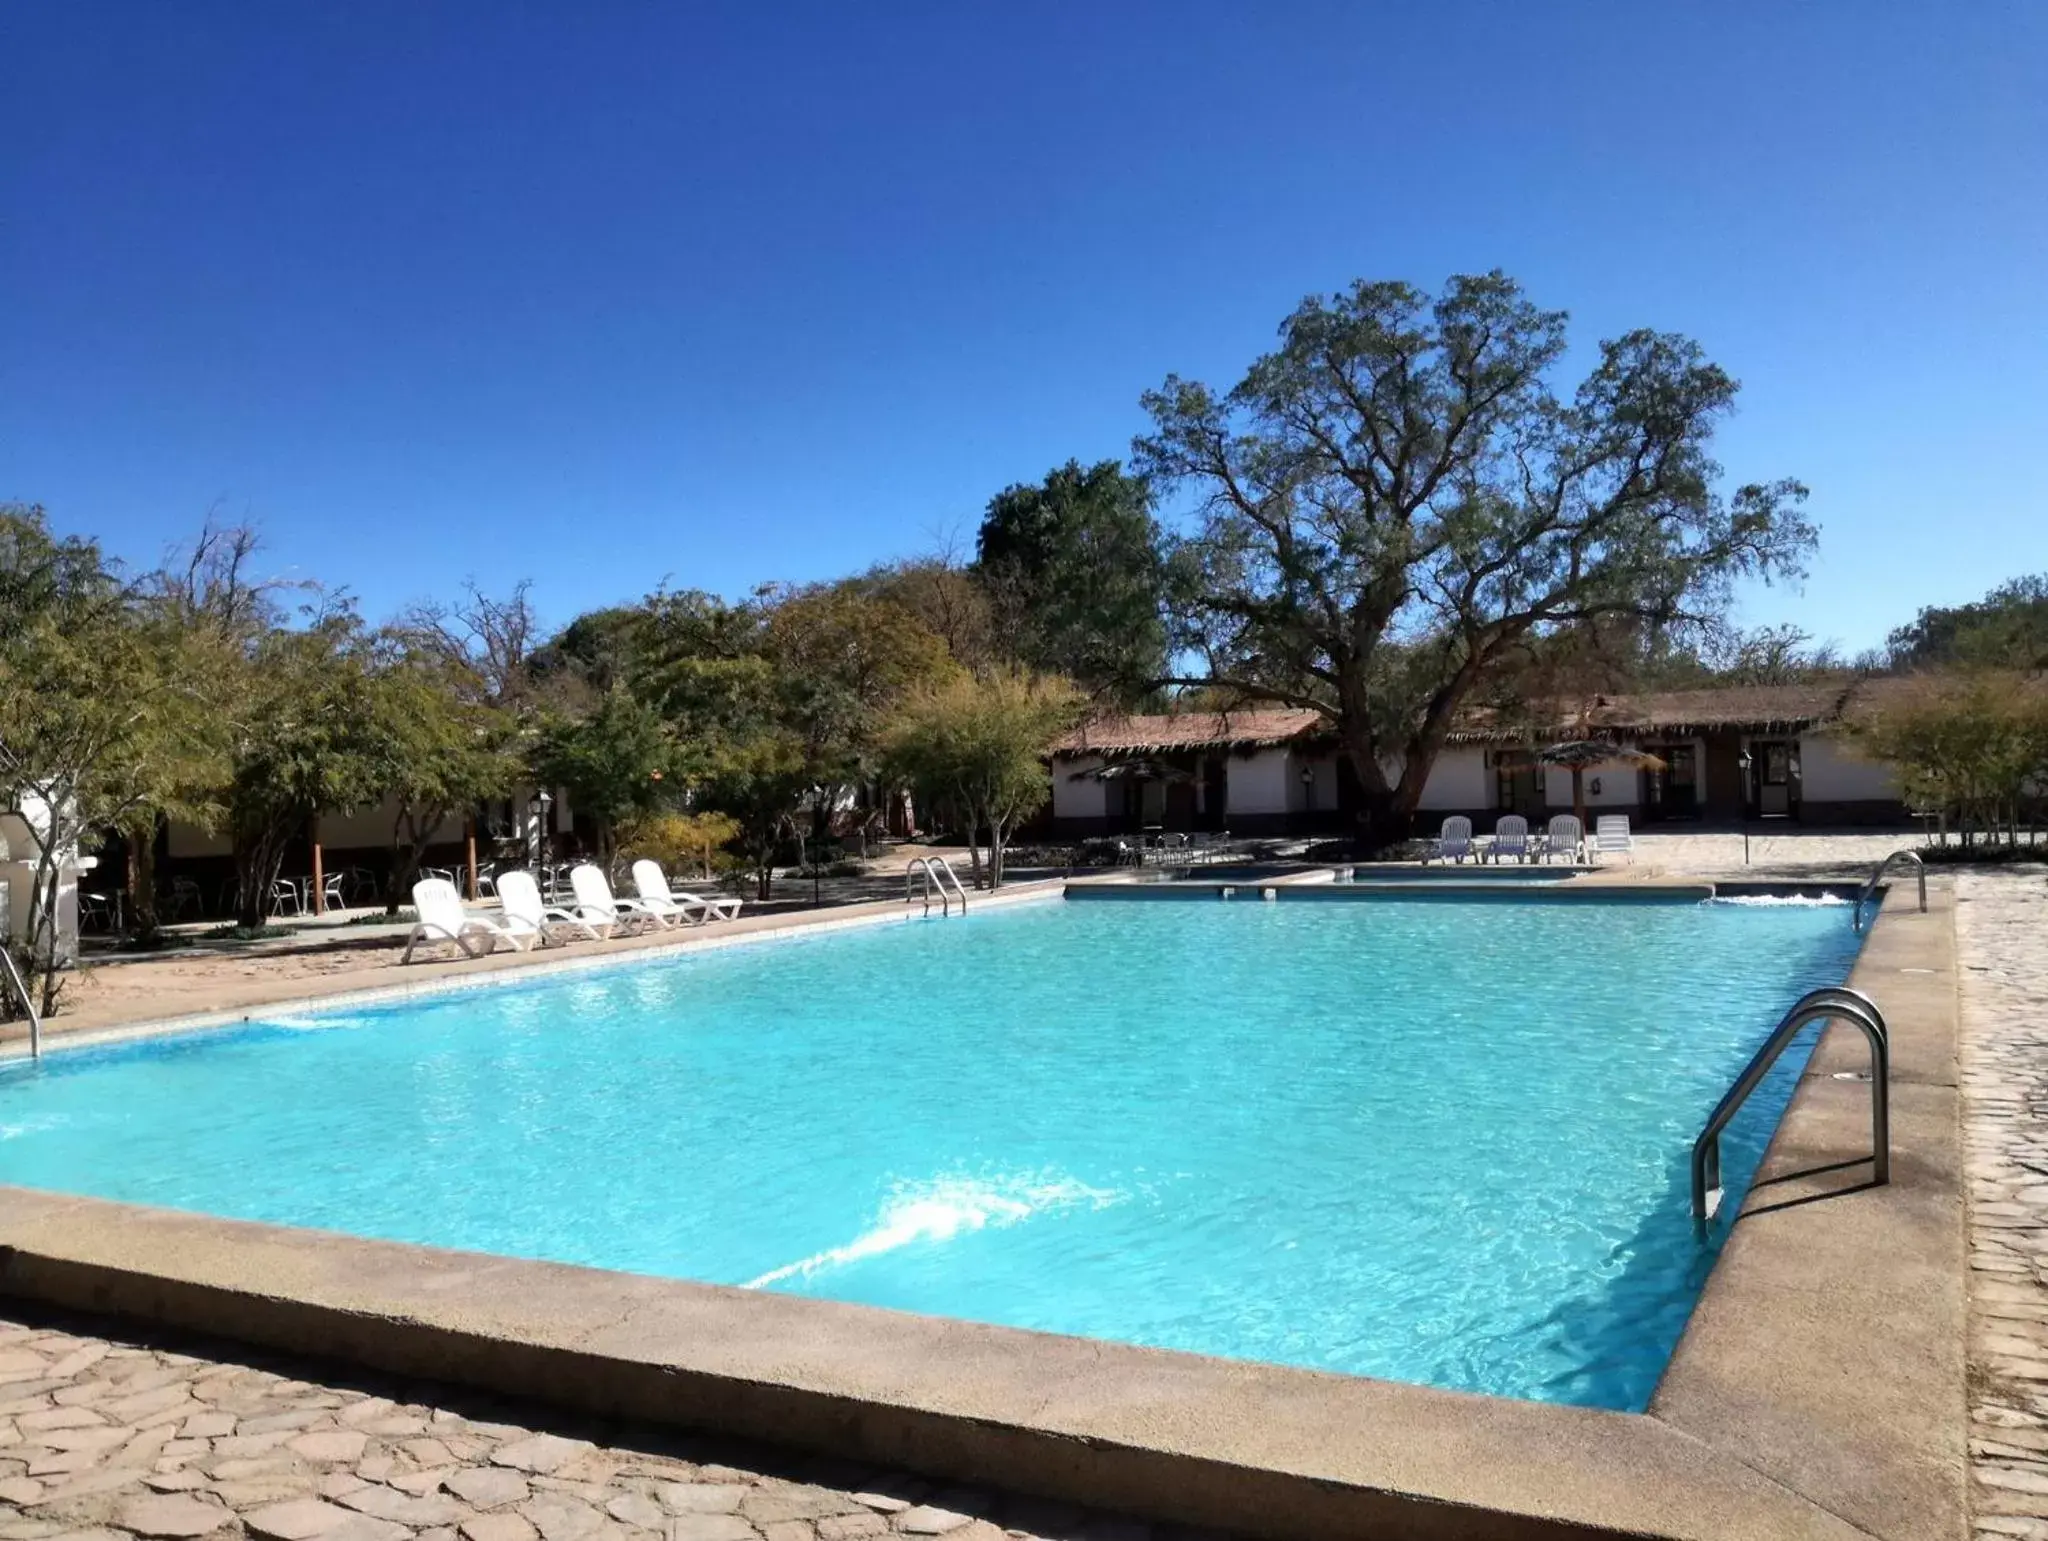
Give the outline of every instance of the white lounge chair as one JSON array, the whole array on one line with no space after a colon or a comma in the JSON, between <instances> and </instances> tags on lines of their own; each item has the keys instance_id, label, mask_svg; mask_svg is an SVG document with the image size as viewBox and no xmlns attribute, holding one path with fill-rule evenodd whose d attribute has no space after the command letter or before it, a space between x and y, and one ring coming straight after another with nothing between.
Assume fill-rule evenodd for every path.
<instances>
[{"instance_id":1,"label":"white lounge chair","mask_svg":"<svg viewBox=\"0 0 2048 1541\"><path fill-rule=\"evenodd\" d=\"M704 924L716 919L736 919L744 902L738 898L705 898L689 892L671 890L659 864L650 859L634 861L631 869L638 901L657 913L672 913L690 924Z\"/></svg>"},{"instance_id":2,"label":"white lounge chair","mask_svg":"<svg viewBox=\"0 0 2048 1541\"><path fill-rule=\"evenodd\" d=\"M1469 856L1475 856L1471 818L1463 816L1450 816L1445 819L1431 851L1425 853L1424 864L1433 859L1462 862Z\"/></svg>"},{"instance_id":3,"label":"white lounge chair","mask_svg":"<svg viewBox=\"0 0 2048 1541\"><path fill-rule=\"evenodd\" d=\"M1583 829L1576 815L1565 814L1553 817L1549 822L1544 844L1543 858L1546 863L1554 856L1573 862L1579 860L1583 843Z\"/></svg>"},{"instance_id":4,"label":"white lounge chair","mask_svg":"<svg viewBox=\"0 0 2048 1541\"><path fill-rule=\"evenodd\" d=\"M1612 854L1624 855L1632 865L1633 841L1629 818L1624 815L1606 815L1597 817L1592 852L1597 858Z\"/></svg>"},{"instance_id":5,"label":"white lounge chair","mask_svg":"<svg viewBox=\"0 0 2048 1541\"><path fill-rule=\"evenodd\" d=\"M1491 856L1495 863L1510 859L1520 862L1527 862L1530 853L1528 823L1525 817L1513 814L1502 816L1497 822L1491 846Z\"/></svg>"},{"instance_id":6,"label":"white lounge chair","mask_svg":"<svg viewBox=\"0 0 2048 1541\"><path fill-rule=\"evenodd\" d=\"M520 936L495 921L466 912L452 881L429 877L414 884L411 892L417 920L409 937L401 961L408 964L419 942L445 940L455 943L467 956L480 956L493 950L499 937L509 941L516 950L522 950ZM480 936L485 942L481 952L474 949L471 942Z\"/></svg>"},{"instance_id":7,"label":"white lounge chair","mask_svg":"<svg viewBox=\"0 0 2048 1541\"><path fill-rule=\"evenodd\" d=\"M551 924L576 929L591 940L601 940L609 935L609 926L602 931L565 908L546 905L533 874L522 869L498 874L496 885L504 912L504 925L511 933L533 937L538 945L545 945L547 927Z\"/></svg>"},{"instance_id":8,"label":"white lounge chair","mask_svg":"<svg viewBox=\"0 0 2048 1541\"><path fill-rule=\"evenodd\" d=\"M608 934L637 920L647 922L664 929L679 922L677 918L657 912L638 900L614 896L604 872L592 863L578 864L571 872L570 879L574 901L571 907L576 917L587 924L606 927Z\"/></svg>"}]
</instances>

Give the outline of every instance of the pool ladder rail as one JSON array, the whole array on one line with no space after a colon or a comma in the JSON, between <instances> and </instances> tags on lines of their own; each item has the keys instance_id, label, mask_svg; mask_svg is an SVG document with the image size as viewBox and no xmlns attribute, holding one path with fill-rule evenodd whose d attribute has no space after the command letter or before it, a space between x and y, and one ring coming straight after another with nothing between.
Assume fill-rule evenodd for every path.
<instances>
[{"instance_id":1,"label":"pool ladder rail","mask_svg":"<svg viewBox=\"0 0 2048 1541\"><path fill-rule=\"evenodd\" d=\"M942 856L917 857L906 868L906 905L919 899L918 880L922 878L923 913L929 915L930 899L936 894L941 899L942 916L951 914L951 905L957 899L962 915L967 911L967 894L950 863Z\"/></svg>"},{"instance_id":2,"label":"pool ladder rail","mask_svg":"<svg viewBox=\"0 0 2048 1541\"><path fill-rule=\"evenodd\" d=\"M1859 893L1852 914L1852 927L1859 932L1864 928L1865 905L1871 900L1884 876L1896 862L1907 861L1911 863L1916 872L1918 883L1918 905L1920 912L1925 913L1928 908L1927 874L1924 860L1916 853L1909 850L1900 850L1892 853L1878 864Z\"/></svg>"},{"instance_id":3,"label":"pool ladder rail","mask_svg":"<svg viewBox=\"0 0 2048 1541\"><path fill-rule=\"evenodd\" d=\"M29 1024L31 1059L39 1059L41 1052L41 1026L39 1013L34 1003L30 986L24 979L10 949L4 939L0 937L0 973L4 973L20 1002Z\"/></svg>"},{"instance_id":4,"label":"pool ladder rail","mask_svg":"<svg viewBox=\"0 0 2048 1541\"><path fill-rule=\"evenodd\" d=\"M1870 1050L1870 1068L1873 1186L1889 1183L1889 1031L1882 1012L1866 994L1846 987L1828 987L1808 992L1785 1015L1714 1110L1693 1147L1691 1161L1692 1214L1701 1231L1717 1214L1724 1194L1720 1171L1720 1134L1798 1033L1812 1023L1837 1019L1849 1021L1863 1032Z\"/></svg>"}]
</instances>

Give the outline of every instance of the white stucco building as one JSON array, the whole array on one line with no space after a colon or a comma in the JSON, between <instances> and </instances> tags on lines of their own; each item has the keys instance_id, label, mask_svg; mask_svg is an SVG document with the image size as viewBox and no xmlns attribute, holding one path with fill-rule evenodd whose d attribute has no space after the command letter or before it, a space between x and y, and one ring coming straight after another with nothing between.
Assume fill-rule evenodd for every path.
<instances>
[{"instance_id":1,"label":"white stucco building","mask_svg":"<svg viewBox=\"0 0 2048 1541\"><path fill-rule=\"evenodd\" d=\"M1907 817L1892 768L1857 757L1838 729L1860 683L1832 681L1809 685L1737 687L1604 698L1560 717L1533 742L1591 736L1654 754L1663 768L1649 771L1621 761L1593 765L1581 775L1588 810L1626 813L1640 822L1685 821L1732 823L1746 816L1821 824L1890 823ZM1250 710L1104 718L1075 731L1054 751L1050 832L1071 837L1152 828L1225 830L1246 835L1342 830L1357 800L1355 782L1323 717L1310 709ZM1417 806L1428 815L1468 814L1482 830L1507 811L1537 819L1573 807L1572 774L1533 763L1531 735L1477 717L1460 725L1432 766Z\"/></svg>"}]
</instances>

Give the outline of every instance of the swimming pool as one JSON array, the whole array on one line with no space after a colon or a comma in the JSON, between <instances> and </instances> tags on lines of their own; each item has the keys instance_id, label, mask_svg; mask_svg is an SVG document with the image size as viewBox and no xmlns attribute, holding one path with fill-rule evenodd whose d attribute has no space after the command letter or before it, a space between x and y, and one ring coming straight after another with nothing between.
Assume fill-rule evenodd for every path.
<instances>
[{"instance_id":1,"label":"swimming pool","mask_svg":"<svg viewBox=\"0 0 2048 1541\"><path fill-rule=\"evenodd\" d=\"M239 1217L820 1296L1027 1327L1524 1397L1627 1408L1644 1406L1711 1264L1687 1214L1685 1155L1703 1117L1785 1006L1806 988L1843 979L1858 943L1840 907L1665 903L1561 904L1441 895L1410 903L1052 903L752 945L101 1049L63 1052L0 1072L0 1181ZM1805 1057L1792 1054L1726 1142L1732 1205Z\"/></svg>"}]
</instances>

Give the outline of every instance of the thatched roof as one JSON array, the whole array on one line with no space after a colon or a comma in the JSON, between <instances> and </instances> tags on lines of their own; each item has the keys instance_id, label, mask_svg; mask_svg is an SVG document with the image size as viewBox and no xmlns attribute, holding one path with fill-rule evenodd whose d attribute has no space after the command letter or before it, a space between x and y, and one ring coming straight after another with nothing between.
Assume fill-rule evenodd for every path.
<instances>
[{"instance_id":1,"label":"thatched roof","mask_svg":"<svg viewBox=\"0 0 2048 1541\"><path fill-rule=\"evenodd\" d=\"M1452 742L1493 743L1579 734L1580 730L1633 735L1691 733L1729 727L1769 732L1796 731L1838 719L1861 682L1839 679L1813 683L1715 687L1692 690L1600 696L1590 703L1560 702L1519 717L1491 711L1473 712L1450 736Z\"/></svg>"},{"instance_id":2,"label":"thatched roof","mask_svg":"<svg viewBox=\"0 0 2048 1541\"><path fill-rule=\"evenodd\" d=\"M1783 685L1723 686L1691 690L1599 696L1591 702L1557 702L1526 712L1508 713L1481 707L1467 713L1447 738L1453 744L1515 744L1590 736L1681 735L1731 727L1763 732L1795 732L1839 721L1859 694L1883 689L1885 681L1840 679ZM1202 750L1250 750L1322 738L1330 729L1325 717L1311 709L1258 708L1224 712L1108 716L1076 729L1054 747L1059 755L1099 754L1108 757Z\"/></svg>"},{"instance_id":3,"label":"thatched roof","mask_svg":"<svg viewBox=\"0 0 2048 1541\"><path fill-rule=\"evenodd\" d=\"M1100 718L1073 731L1054 746L1055 754L1147 754L1175 750L1231 750L1259 748L1288 743L1313 733L1324 722L1320 713L1310 709L1264 708L1221 712L1120 715Z\"/></svg>"}]
</instances>

